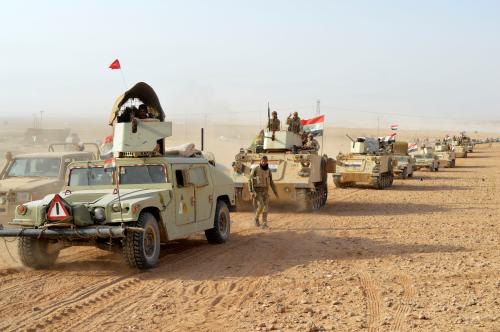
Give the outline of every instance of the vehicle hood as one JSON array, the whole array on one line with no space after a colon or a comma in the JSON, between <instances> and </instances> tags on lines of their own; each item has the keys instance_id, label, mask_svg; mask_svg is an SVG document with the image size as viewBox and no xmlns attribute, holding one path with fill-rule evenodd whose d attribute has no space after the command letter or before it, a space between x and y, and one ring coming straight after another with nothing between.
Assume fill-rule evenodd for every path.
<instances>
[{"instance_id":1,"label":"vehicle hood","mask_svg":"<svg viewBox=\"0 0 500 332\"><path fill-rule=\"evenodd\" d=\"M31 191L44 186L52 184L58 182L58 178L36 177L13 177L1 180L0 181L0 192L6 192L10 190L17 192L24 191Z\"/></svg>"},{"instance_id":2,"label":"vehicle hood","mask_svg":"<svg viewBox=\"0 0 500 332\"><path fill-rule=\"evenodd\" d=\"M82 190L69 193L67 192L62 192L61 197L69 203L72 204L89 204L103 206L107 205L111 203L118 202L118 196L113 189L107 189L105 190ZM131 200L137 201L143 198L148 198L157 193L166 191L168 189L120 189L120 201L125 202ZM51 197L46 197L50 201L54 195L48 195Z\"/></svg>"}]
</instances>

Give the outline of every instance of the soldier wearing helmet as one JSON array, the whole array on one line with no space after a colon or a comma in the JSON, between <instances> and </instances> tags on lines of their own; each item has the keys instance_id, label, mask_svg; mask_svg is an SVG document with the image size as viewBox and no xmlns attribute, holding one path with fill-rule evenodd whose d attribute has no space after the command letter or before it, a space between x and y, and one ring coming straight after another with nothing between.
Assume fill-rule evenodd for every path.
<instances>
[{"instance_id":1,"label":"soldier wearing helmet","mask_svg":"<svg viewBox=\"0 0 500 332\"><path fill-rule=\"evenodd\" d=\"M277 191L272 178L272 174L268 164L268 160L267 156L262 156L259 165L253 168L250 174L249 185L249 189L252 196L253 203L255 210L255 217L254 221L257 226L261 226L259 219L262 213L262 228L267 228L267 218L269 207L269 189L270 187L277 198L278 196Z\"/></svg>"},{"instance_id":2,"label":"soldier wearing helmet","mask_svg":"<svg viewBox=\"0 0 500 332\"><path fill-rule=\"evenodd\" d=\"M298 113L297 112L293 112L293 118L292 115L289 115L287 119L288 129L288 131L293 132L297 134L301 134L303 132L303 128L301 123L301 119L298 117Z\"/></svg>"},{"instance_id":3,"label":"soldier wearing helmet","mask_svg":"<svg viewBox=\"0 0 500 332\"><path fill-rule=\"evenodd\" d=\"M267 128L267 129L272 132L280 131L280 121L277 116L277 112L275 111L272 112L272 116L269 120L269 122Z\"/></svg>"},{"instance_id":4,"label":"soldier wearing helmet","mask_svg":"<svg viewBox=\"0 0 500 332\"><path fill-rule=\"evenodd\" d=\"M317 140L315 139L313 134L311 133L309 133L306 141L304 144L303 149L306 150L314 152L318 152L320 148L320 146Z\"/></svg>"}]
</instances>

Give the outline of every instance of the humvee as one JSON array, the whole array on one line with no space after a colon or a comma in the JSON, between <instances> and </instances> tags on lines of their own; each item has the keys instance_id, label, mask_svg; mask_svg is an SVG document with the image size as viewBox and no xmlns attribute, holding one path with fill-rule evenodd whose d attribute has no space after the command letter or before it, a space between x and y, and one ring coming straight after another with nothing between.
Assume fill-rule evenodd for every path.
<instances>
[{"instance_id":1,"label":"humvee","mask_svg":"<svg viewBox=\"0 0 500 332\"><path fill-rule=\"evenodd\" d=\"M71 246L92 245L105 250L117 250L122 252L125 262L132 267L143 269L151 268L158 263L161 243L189 236L194 233L204 231L209 243L223 243L230 237L230 211L235 205L234 187L231 178L218 169L200 152L169 149L168 154L157 146L164 146L164 138L171 136L172 124L164 121L164 115L155 93L146 83L139 83L119 98L112 111L118 116L110 123L114 126L113 158L108 160L77 161L70 164L67 171L66 184L62 192L46 196L41 199L16 206L15 218L9 223L17 228L0 230L0 237L19 237L18 248L22 264L34 268L47 268L56 261L60 250ZM139 119L125 115L130 99L138 99L156 112L158 118Z\"/></svg>"},{"instance_id":2,"label":"humvee","mask_svg":"<svg viewBox=\"0 0 500 332\"><path fill-rule=\"evenodd\" d=\"M439 157L433 152L432 148L428 147L424 147L419 150L411 154L416 160L416 166L417 170L425 168L432 172L437 172L439 169Z\"/></svg>"},{"instance_id":3,"label":"humvee","mask_svg":"<svg viewBox=\"0 0 500 332\"><path fill-rule=\"evenodd\" d=\"M408 154L408 142L395 142L392 144L392 148L395 164L393 168L394 175L399 175L402 179L406 179L413 176L413 172L416 170L415 159Z\"/></svg>"},{"instance_id":4,"label":"humvee","mask_svg":"<svg viewBox=\"0 0 500 332\"><path fill-rule=\"evenodd\" d=\"M263 145L256 145L246 150L242 148L236 156L233 165L233 177L238 208L243 209L252 201L248 185L251 169L258 166L262 155L267 156L270 170L278 193L280 202L296 204L299 210L304 211L318 210L326 204L328 194L327 181L327 174L335 171L335 161L325 155L320 155L315 151L302 150L302 136L292 132L286 131L264 132ZM274 196L270 197L274 201Z\"/></svg>"},{"instance_id":5,"label":"humvee","mask_svg":"<svg viewBox=\"0 0 500 332\"><path fill-rule=\"evenodd\" d=\"M377 189L383 189L392 186L394 178L393 168L394 166L392 152L382 146L378 140L374 138L358 137L355 141L348 136L352 140L351 151L347 154L339 153L336 160L336 171L333 176L334 184L338 187L342 188L360 183L366 183Z\"/></svg>"},{"instance_id":6,"label":"humvee","mask_svg":"<svg viewBox=\"0 0 500 332\"><path fill-rule=\"evenodd\" d=\"M454 168L456 163L456 156L450 145L446 140L442 141L439 140L435 142L434 151L434 153L438 156L439 160L439 164L441 167L445 167Z\"/></svg>"},{"instance_id":7,"label":"humvee","mask_svg":"<svg viewBox=\"0 0 500 332\"><path fill-rule=\"evenodd\" d=\"M70 163L76 161L93 160L97 157L95 153L88 151L72 151L69 148L64 151L54 151L52 144L47 152L24 154L13 156L9 151L5 155L5 163L3 167L0 171L0 224L5 224L13 218L16 206L30 201L40 199L51 193L60 191L64 184L64 180L67 168Z\"/></svg>"}]
</instances>

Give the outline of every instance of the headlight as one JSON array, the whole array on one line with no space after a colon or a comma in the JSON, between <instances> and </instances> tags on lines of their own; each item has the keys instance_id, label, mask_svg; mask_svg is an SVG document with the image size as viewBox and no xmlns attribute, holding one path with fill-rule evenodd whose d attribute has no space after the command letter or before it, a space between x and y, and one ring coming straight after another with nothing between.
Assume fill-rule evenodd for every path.
<instances>
[{"instance_id":1,"label":"headlight","mask_svg":"<svg viewBox=\"0 0 500 332\"><path fill-rule=\"evenodd\" d=\"M27 212L27 207L24 205L18 205L16 208L18 214L21 215L25 215Z\"/></svg>"},{"instance_id":2,"label":"headlight","mask_svg":"<svg viewBox=\"0 0 500 332\"><path fill-rule=\"evenodd\" d=\"M31 201L31 193L27 192L17 192L16 195L16 202L26 202Z\"/></svg>"},{"instance_id":3,"label":"headlight","mask_svg":"<svg viewBox=\"0 0 500 332\"><path fill-rule=\"evenodd\" d=\"M101 207L97 207L93 209L93 216L95 221L100 222L104 221L105 219L105 209Z\"/></svg>"}]
</instances>

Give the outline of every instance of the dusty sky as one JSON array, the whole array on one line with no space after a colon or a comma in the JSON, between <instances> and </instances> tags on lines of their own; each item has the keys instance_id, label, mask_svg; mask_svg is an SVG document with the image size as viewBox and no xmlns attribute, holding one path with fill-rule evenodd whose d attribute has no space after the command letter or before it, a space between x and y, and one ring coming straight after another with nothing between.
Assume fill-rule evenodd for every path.
<instances>
[{"instance_id":1,"label":"dusty sky","mask_svg":"<svg viewBox=\"0 0 500 332\"><path fill-rule=\"evenodd\" d=\"M305 117L313 116L318 98L329 125L367 127L384 126L396 121L401 127L418 128L430 123L434 126L453 126L471 130L485 127L496 130L500 129L500 18L500 2L476 0L408 1L162 1L122 1L10 1L3 4L0 13L0 117L38 114L43 109L47 118L70 114L89 115L106 118L115 98L124 88L120 73L106 68L116 58L120 59L128 87L140 80L150 83L157 91L169 117L175 120L206 117L211 121L233 120L257 123L265 117L267 101L283 115L296 109Z\"/></svg>"}]
</instances>

